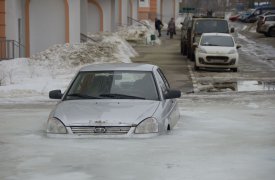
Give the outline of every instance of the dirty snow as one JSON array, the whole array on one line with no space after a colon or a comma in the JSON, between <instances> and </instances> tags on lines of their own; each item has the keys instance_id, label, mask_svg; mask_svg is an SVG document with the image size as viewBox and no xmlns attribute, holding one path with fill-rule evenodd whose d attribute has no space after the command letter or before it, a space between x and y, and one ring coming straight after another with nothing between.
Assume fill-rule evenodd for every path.
<instances>
[{"instance_id":1,"label":"dirty snow","mask_svg":"<svg viewBox=\"0 0 275 180\"><path fill-rule=\"evenodd\" d=\"M96 41L88 41L87 43L55 45L41 52L34 55L30 58L21 58L3 61L0 62L0 103L30 101L41 101L48 100L48 91L55 89L60 89L64 91L76 72L82 67L89 64L106 63L117 63L122 62L127 63L131 62L130 58L136 56L137 54L130 44L118 35L108 33L104 34L95 34L93 36Z\"/></svg>"}]
</instances>

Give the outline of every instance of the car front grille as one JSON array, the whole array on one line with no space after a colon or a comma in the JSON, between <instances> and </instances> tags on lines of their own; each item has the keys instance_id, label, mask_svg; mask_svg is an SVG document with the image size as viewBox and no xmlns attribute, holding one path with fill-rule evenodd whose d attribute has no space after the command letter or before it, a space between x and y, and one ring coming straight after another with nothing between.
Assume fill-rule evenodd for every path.
<instances>
[{"instance_id":1,"label":"car front grille","mask_svg":"<svg viewBox=\"0 0 275 180\"><path fill-rule=\"evenodd\" d=\"M208 56L206 57L207 61L211 61L209 62L213 61L217 61L224 62L228 61L228 57L224 56Z\"/></svg>"},{"instance_id":2,"label":"car front grille","mask_svg":"<svg viewBox=\"0 0 275 180\"><path fill-rule=\"evenodd\" d=\"M131 126L72 126L70 127L73 133L73 134L84 135L96 134L109 135L116 135L127 134L131 128Z\"/></svg>"}]
</instances>

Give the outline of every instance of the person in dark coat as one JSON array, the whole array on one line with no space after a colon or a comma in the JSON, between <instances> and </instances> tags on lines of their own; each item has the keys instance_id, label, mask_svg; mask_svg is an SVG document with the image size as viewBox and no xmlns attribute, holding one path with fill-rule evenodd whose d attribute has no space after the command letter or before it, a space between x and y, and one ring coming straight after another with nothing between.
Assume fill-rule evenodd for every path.
<instances>
[{"instance_id":1,"label":"person in dark coat","mask_svg":"<svg viewBox=\"0 0 275 180\"><path fill-rule=\"evenodd\" d=\"M163 25L162 21L156 18L155 19L155 28L158 32L159 33L158 37L162 36L161 35L161 29L163 26Z\"/></svg>"},{"instance_id":2,"label":"person in dark coat","mask_svg":"<svg viewBox=\"0 0 275 180\"><path fill-rule=\"evenodd\" d=\"M174 34L176 34L176 27L175 23L174 18L171 18L171 19L168 24L168 30L167 34L170 34L170 39L172 39Z\"/></svg>"}]
</instances>

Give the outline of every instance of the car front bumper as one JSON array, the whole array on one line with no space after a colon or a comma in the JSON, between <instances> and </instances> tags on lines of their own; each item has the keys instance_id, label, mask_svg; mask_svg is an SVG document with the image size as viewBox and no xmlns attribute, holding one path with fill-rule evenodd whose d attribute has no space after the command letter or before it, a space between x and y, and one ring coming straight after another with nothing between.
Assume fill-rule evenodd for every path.
<instances>
[{"instance_id":1,"label":"car front bumper","mask_svg":"<svg viewBox=\"0 0 275 180\"><path fill-rule=\"evenodd\" d=\"M200 67L204 67L221 68L236 68L238 65L238 58L239 60L238 54L211 54L197 53L196 56L196 66Z\"/></svg>"},{"instance_id":2,"label":"car front bumper","mask_svg":"<svg viewBox=\"0 0 275 180\"><path fill-rule=\"evenodd\" d=\"M127 132L109 132L111 133L103 132L96 132L92 131L88 132L80 132L72 131L72 128L70 127L66 127L68 133L66 134L57 134L47 133L46 136L52 138L108 138L106 139L111 138L109 139L116 138L147 138L154 137L159 135L159 133L137 134L134 133L135 129L135 127L131 127Z\"/></svg>"}]
</instances>

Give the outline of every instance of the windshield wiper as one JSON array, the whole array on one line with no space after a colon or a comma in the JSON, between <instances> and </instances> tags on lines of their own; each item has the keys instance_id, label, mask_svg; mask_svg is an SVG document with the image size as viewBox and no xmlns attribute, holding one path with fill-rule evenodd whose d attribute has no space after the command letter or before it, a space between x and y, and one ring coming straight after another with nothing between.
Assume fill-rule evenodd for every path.
<instances>
[{"instance_id":1,"label":"windshield wiper","mask_svg":"<svg viewBox=\"0 0 275 180\"><path fill-rule=\"evenodd\" d=\"M66 95L68 96L77 97L85 99L101 99L103 98L91 96L83 94L77 93L73 93L71 94Z\"/></svg>"},{"instance_id":2,"label":"windshield wiper","mask_svg":"<svg viewBox=\"0 0 275 180\"><path fill-rule=\"evenodd\" d=\"M122 94L111 93L109 94L101 94L100 97L107 97L115 99L144 99L146 98L134 96Z\"/></svg>"}]
</instances>

